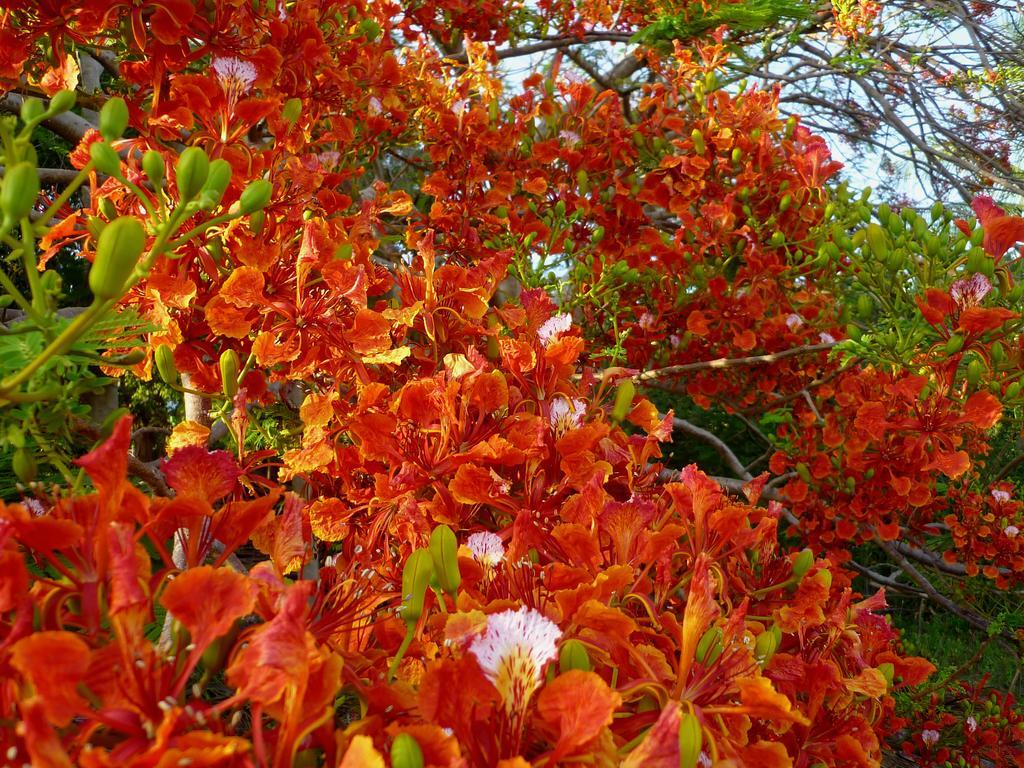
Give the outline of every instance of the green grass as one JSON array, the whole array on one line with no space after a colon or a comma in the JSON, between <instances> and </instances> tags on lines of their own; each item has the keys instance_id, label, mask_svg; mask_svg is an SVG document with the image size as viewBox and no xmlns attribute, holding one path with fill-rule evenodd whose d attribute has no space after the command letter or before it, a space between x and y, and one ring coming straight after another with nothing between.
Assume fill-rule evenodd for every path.
<instances>
[{"instance_id":1,"label":"green grass","mask_svg":"<svg viewBox=\"0 0 1024 768\"><path fill-rule=\"evenodd\" d=\"M1020 660L1011 648L996 639L986 644L987 636L952 614L934 611L927 607L918 611L909 599L892 614L894 624L901 629L907 653L925 657L937 667L937 673L932 677L931 684L948 677L972 659L985 644L980 656L963 670L959 677L967 681L975 682L988 675L990 685L1000 690L1010 692L1020 700L1024 694L1024 675L1019 674Z\"/></svg>"}]
</instances>

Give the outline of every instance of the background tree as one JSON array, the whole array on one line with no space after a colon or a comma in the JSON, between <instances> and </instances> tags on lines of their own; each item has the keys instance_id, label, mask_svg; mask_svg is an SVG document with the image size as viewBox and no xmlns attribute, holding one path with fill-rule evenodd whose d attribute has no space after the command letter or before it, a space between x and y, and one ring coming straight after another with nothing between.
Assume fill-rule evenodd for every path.
<instances>
[{"instance_id":1,"label":"background tree","mask_svg":"<svg viewBox=\"0 0 1024 768\"><path fill-rule=\"evenodd\" d=\"M885 742L924 761L1019 762L1020 720L1011 696L945 675L920 689L932 665L904 653L880 595L859 599L877 586L923 600L1008 649L1020 642L1021 507L1011 480L1017 459L992 467L1020 430L1020 220L980 197L971 220L879 206L839 185L827 142L779 108L785 89L740 88L731 75L744 34L810 19L798 5L674 6L549 3L444 3L28 4L5 11L0 28L9 109L3 193L10 296L24 307L4 333L41 340L0 383L5 446L22 456L73 422L79 443L98 443L73 469L74 444L52 451L66 489L32 486L38 500L2 509L4 716L6 753L44 765L150 764L182 757L215 765L374 764L458 764L584 759L604 764L878 765ZM185 405L156 468L127 456L144 436L125 419L90 425L77 388L96 374L61 340L87 323L60 317L65 294L36 262L60 253L88 261L92 308L145 352L124 362L142 381L156 373ZM114 231L129 226L135 259L121 282L100 279ZM34 126L70 140L69 168L38 168ZM586 50L640 39L608 83ZM551 59L514 84L501 63L551 50ZM11 183L14 170L53 188ZM50 678L40 658L68 659Z\"/></svg>"}]
</instances>

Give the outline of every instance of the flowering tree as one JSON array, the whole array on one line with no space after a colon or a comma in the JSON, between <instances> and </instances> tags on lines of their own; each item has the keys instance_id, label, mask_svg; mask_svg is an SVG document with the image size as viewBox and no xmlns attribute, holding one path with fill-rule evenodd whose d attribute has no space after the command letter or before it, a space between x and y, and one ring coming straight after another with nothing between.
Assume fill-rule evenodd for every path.
<instances>
[{"instance_id":1,"label":"flowering tree","mask_svg":"<svg viewBox=\"0 0 1024 768\"><path fill-rule=\"evenodd\" d=\"M0 16L4 167L0 236L8 250L0 433L21 486L0 512L0 746L9 762L45 766L532 766L584 763L633 766L878 766L885 745L940 763L952 757L1021 765L1021 725L1012 697L974 686L954 713L942 697L960 683L930 680L933 665L904 651L878 587L919 593L1007 644L1020 641L1020 616L992 609L991 596L1019 591L1024 567L1013 457L989 466L1020 399L1019 248L1024 222L979 197L971 219L877 208L828 182L838 169L823 139L779 111L780 90L722 88L727 29L710 27L686 43L637 49L650 78L631 99L572 75L561 53L513 87L500 79L505 44L626 41L665 11L651 4L436 2L114 2L17 3ZM184 404L156 462L139 457L149 425L110 407L117 374L167 409ZM67 307L80 263L89 263L85 307ZM934 573L971 585L965 595Z\"/></svg>"}]
</instances>

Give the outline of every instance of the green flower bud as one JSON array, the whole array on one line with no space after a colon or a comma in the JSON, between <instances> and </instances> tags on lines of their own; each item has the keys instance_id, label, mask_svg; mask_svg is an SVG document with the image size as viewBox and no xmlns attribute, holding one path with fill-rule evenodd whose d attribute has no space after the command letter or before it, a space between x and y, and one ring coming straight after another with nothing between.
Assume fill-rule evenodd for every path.
<instances>
[{"instance_id":1,"label":"green flower bud","mask_svg":"<svg viewBox=\"0 0 1024 768\"><path fill-rule=\"evenodd\" d=\"M796 557L793 562L793 576L799 579L803 577L810 569L814 562L814 557L813 552L808 548L804 548Z\"/></svg>"},{"instance_id":2,"label":"green flower bud","mask_svg":"<svg viewBox=\"0 0 1024 768\"><path fill-rule=\"evenodd\" d=\"M723 635L722 629L716 626L712 626L706 630L698 642L695 651L695 656L696 660L703 664L708 665L712 664L722 652L721 640Z\"/></svg>"},{"instance_id":3,"label":"green flower bud","mask_svg":"<svg viewBox=\"0 0 1024 768\"><path fill-rule=\"evenodd\" d=\"M930 210L930 217L933 222L937 221L942 215L944 208L942 202L937 202L933 204Z\"/></svg>"},{"instance_id":4,"label":"green flower bud","mask_svg":"<svg viewBox=\"0 0 1024 768\"><path fill-rule=\"evenodd\" d=\"M393 741L391 749L391 763L393 768L424 768L424 759L421 748L415 738L407 733L399 733Z\"/></svg>"},{"instance_id":5,"label":"green flower bud","mask_svg":"<svg viewBox=\"0 0 1024 768\"><path fill-rule=\"evenodd\" d=\"M189 147L182 152L175 167L176 180L180 198L182 202L187 202L193 199L202 189L206 182L209 171L210 163L209 158L203 150L197 147Z\"/></svg>"},{"instance_id":6,"label":"green flower bud","mask_svg":"<svg viewBox=\"0 0 1024 768\"><path fill-rule=\"evenodd\" d=\"M895 676L895 668L893 664L887 662L879 665L878 669L883 676L891 687Z\"/></svg>"},{"instance_id":7,"label":"green flower bud","mask_svg":"<svg viewBox=\"0 0 1024 768\"><path fill-rule=\"evenodd\" d=\"M583 195L587 195L590 189L589 182L589 178L586 169L579 169L576 175L576 179L579 192Z\"/></svg>"},{"instance_id":8,"label":"green flower bud","mask_svg":"<svg viewBox=\"0 0 1024 768\"><path fill-rule=\"evenodd\" d=\"M144 172L154 188L161 188L165 177L165 163L162 154L156 150L151 149L146 151L143 156L142 165Z\"/></svg>"},{"instance_id":9,"label":"green flower bud","mask_svg":"<svg viewBox=\"0 0 1024 768\"><path fill-rule=\"evenodd\" d=\"M970 236L970 245L977 247L982 245L984 240L984 229L978 224L973 230Z\"/></svg>"},{"instance_id":10,"label":"green flower bud","mask_svg":"<svg viewBox=\"0 0 1024 768\"><path fill-rule=\"evenodd\" d=\"M457 553L458 547L455 535L447 525L441 525L434 529L431 535L428 548L437 580L442 590L454 598L461 583L461 575L459 570Z\"/></svg>"},{"instance_id":11,"label":"green flower bud","mask_svg":"<svg viewBox=\"0 0 1024 768\"><path fill-rule=\"evenodd\" d=\"M411 553L403 569L402 584L402 595L403 601L401 615L407 626L411 627L417 623L423 612L426 591L433 576L433 563L429 551L425 549L418 549Z\"/></svg>"},{"instance_id":12,"label":"green flower bud","mask_svg":"<svg viewBox=\"0 0 1024 768\"><path fill-rule=\"evenodd\" d=\"M286 102L282 111L282 116L284 120L293 125L297 122L302 112L302 100L296 97L290 99Z\"/></svg>"},{"instance_id":13,"label":"green flower bud","mask_svg":"<svg viewBox=\"0 0 1024 768\"><path fill-rule=\"evenodd\" d=\"M780 212L785 212L790 208L793 201L793 198L791 194L785 194L781 199L779 204L779 208Z\"/></svg>"},{"instance_id":14,"label":"green flower bud","mask_svg":"<svg viewBox=\"0 0 1024 768\"><path fill-rule=\"evenodd\" d=\"M90 156L96 169L100 172L110 176L120 176L120 159L116 151L106 143L96 142L90 146Z\"/></svg>"},{"instance_id":15,"label":"green flower bud","mask_svg":"<svg viewBox=\"0 0 1024 768\"><path fill-rule=\"evenodd\" d=\"M222 390L225 396L229 398L234 397L238 389L238 384L237 380L239 371L240 363L239 357L237 353L234 349L228 349L221 354L219 362L222 381Z\"/></svg>"},{"instance_id":16,"label":"green flower bud","mask_svg":"<svg viewBox=\"0 0 1024 768\"><path fill-rule=\"evenodd\" d=\"M232 169L230 163L222 159L216 159L210 165L208 176L198 200L201 209L209 210L215 207L221 200L230 182L232 175Z\"/></svg>"},{"instance_id":17,"label":"green flower bud","mask_svg":"<svg viewBox=\"0 0 1024 768\"><path fill-rule=\"evenodd\" d=\"M19 448L15 450L12 460L13 471L20 482L27 484L33 482L36 478L38 470L37 464L34 458L28 450L24 448Z\"/></svg>"},{"instance_id":18,"label":"green flower bud","mask_svg":"<svg viewBox=\"0 0 1024 768\"><path fill-rule=\"evenodd\" d=\"M772 628L761 633L755 640L754 653L756 660L763 666L767 664L776 651L781 640L781 631L777 626L773 626Z\"/></svg>"},{"instance_id":19,"label":"green flower bud","mask_svg":"<svg viewBox=\"0 0 1024 768\"><path fill-rule=\"evenodd\" d=\"M984 372L984 364L976 358L971 360L967 367L966 374L966 380L971 388L977 388Z\"/></svg>"},{"instance_id":20,"label":"green flower bud","mask_svg":"<svg viewBox=\"0 0 1024 768\"><path fill-rule=\"evenodd\" d=\"M618 385L610 417L613 421L618 423L623 421L626 417L635 395L635 385L631 379L625 379Z\"/></svg>"},{"instance_id":21,"label":"green flower bud","mask_svg":"<svg viewBox=\"0 0 1024 768\"><path fill-rule=\"evenodd\" d=\"M29 215L33 208L40 192L40 183L37 169L32 163L21 161L5 170L0 191L0 208L6 221L16 222Z\"/></svg>"},{"instance_id":22,"label":"green flower bud","mask_svg":"<svg viewBox=\"0 0 1024 768\"><path fill-rule=\"evenodd\" d=\"M49 106L47 110L47 114L54 115L66 112L72 109L75 105L77 98L76 93L72 90L65 89L57 93L51 97Z\"/></svg>"},{"instance_id":23,"label":"green flower bud","mask_svg":"<svg viewBox=\"0 0 1024 768\"><path fill-rule=\"evenodd\" d=\"M576 639L569 639L563 643L560 649L559 660L559 672L563 674L571 670L591 671L592 665L586 648L583 643Z\"/></svg>"},{"instance_id":24,"label":"green flower bud","mask_svg":"<svg viewBox=\"0 0 1024 768\"><path fill-rule=\"evenodd\" d=\"M951 355L955 354L961 350L964 344L965 340L963 336L959 334L952 334L944 347L944 350L947 355Z\"/></svg>"},{"instance_id":25,"label":"green flower bud","mask_svg":"<svg viewBox=\"0 0 1024 768\"><path fill-rule=\"evenodd\" d=\"M105 226L99 236L94 261L88 276L89 286L97 300L103 301L119 299L123 295L125 284L135 268L145 245L146 235L142 223L130 216L124 216L116 219Z\"/></svg>"},{"instance_id":26,"label":"green flower bud","mask_svg":"<svg viewBox=\"0 0 1024 768\"><path fill-rule=\"evenodd\" d=\"M703 134L698 128L694 128L691 133L691 138L696 154L700 155L704 155L706 151L706 146Z\"/></svg>"},{"instance_id":27,"label":"green flower bud","mask_svg":"<svg viewBox=\"0 0 1024 768\"><path fill-rule=\"evenodd\" d=\"M162 380L167 384L171 386L178 386L178 372L176 368L172 351L169 345L165 344L159 344L156 349L154 355L157 370Z\"/></svg>"},{"instance_id":28,"label":"green flower bud","mask_svg":"<svg viewBox=\"0 0 1024 768\"><path fill-rule=\"evenodd\" d=\"M878 259L883 259L888 255L889 249L889 242L888 237L884 229L877 224L872 223L868 225L866 232L866 240L869 248L873 256Z\"/></svg>"},{"instance_id":29,"label":"green flower bud","mask_svg":"<svg viewBox=\"0 0 1024 768\"><path fill-rule=\"evenodd\" d=\"M605 235L605 228L602 226L597 226L594 230L591 236L591 243L595 245L599 244L603 239Z\"/></svg>"},{"instance_id":30,"label":"green flower bud","mask_svg":"<svg viewBox=\"0 0 1024 768\"><path fill-rule=\"evenodd\" d=\"M261 178L250 183L242 193L239 199L239 210L241 214L249 214L261 210L266 207L270 200L272 192L272 184L268 181Z\"/></svg>"},{"instance_id":31,"label":"green flower bud","mask_svg":"<svg viewBox=\"0 0 1024 768\"><path fill-rule=\"evenodd\" d=\"M112 141L121 138L127 128L129 120L129 112L126 102L121 97L114 97L107 101L100 110L99 117L99 127L100 133L106 141Z\"/></svg>"},{"instance_id":32,"label":"green flower bud","mask_svg":"<svg viewBox=\"0 0 1024 768\"><path fill-rule=\"evenodd\" d=\"M20 110L20 114L21 118L24 123L29 123L43 116L45 112L45 108L40 100L34 97L30 97L23 100Z\"/></svg>"},{"instance_id":33,"label":"green flower bud","mask_svg":"<svg viewBox=\"0 0 1024 768\"><path fill-rule=\"evenodd\" d=\"M703 730L697 716L691 711L682 716L680 720L678 736L679 750L679 768L695 768L702 751L703 743Z\"/></svg>"}]
</instances>

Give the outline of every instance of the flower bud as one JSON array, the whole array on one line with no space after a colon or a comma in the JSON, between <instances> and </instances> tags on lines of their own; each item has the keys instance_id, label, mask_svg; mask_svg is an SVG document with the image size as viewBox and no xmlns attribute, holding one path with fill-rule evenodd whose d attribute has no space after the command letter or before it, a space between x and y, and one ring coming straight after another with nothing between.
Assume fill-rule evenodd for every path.
<instances>
[{"instance_id":1,"label":"flower bud","mask_svg":"<svg viewBox=\"0 0 1024 768\"><path fill-rule=\"evenodd\" d=\"M290 99L286 102L282 111L282 118L289 123L294 125L302 114L302 100L296 97Z\"/></svg>"},{"instance_id":2,"label":"flower bud","mask_svg":"<svg viewBox=\"0 0 1024 768\"><path fill-rule=\"evenodd\" d=\"M77 99L76 93L72 90L65 89L58 92L51 97L49 106L47 110L47 114L54 115L66 112L74 107Z\"/></svg>"},{"instance_id":3,"label":"flower bud","mask_svg":"<svg viewBox=\"0 0 1024 768\"><path fill-rule=\"evenodd\" d=\"M40 183L37 169L32 163L23 161L13 165L6 170L3 177L3 184L0 190L0 209L6 221L15 222L29 215L38 197L40 190Z\"/></svg>"},{"instance_id":4,"label":"flower bud","mask_svg":"<svg viewBox=\"0 0 1024 768\"><path fill-rule=\"evenodd\" d=\"M175 167L176 180L180 198L182 202L187 202L193 199L202 189L206 182L209 173L210 163L209 159L204 151L197 147L189 147L182 152Z\"/></svg>"},{"instance_id":5,"label":"flower bud","mask_svg":"<svg viewBox=\"0 0 1024 768\"><path fill-rule=\"evenodd\" d=\"M120 159L116 151L106 143L97 142L90 145L90 156L96 169L100 172L110 176L116 176L120 174Z\"/></svg>"},{"instance_id":6,"label":"flower bud","mask_svg":"<svg viewBox=\"0 0 1024 768\"><path fill-rule=\"evenodd\" d=\"M635 386L632 379L624 379L617 388L614 402L611 413L611 419L615 422L620 422L624 420L629 412L635 393Z\"/></svg>"},{"instance_id":7,"label":"flower bud","mask_svg":"<svg viewBox=\"0 0 1024 768\"><path fill-rule=\"evenodd\" d=\"M959 334L952 334L944 347L944 350L947 355L954 355L962 349L965 340L963 336Z\"/></svg>"},{"instance_id":8,"label":"flower bud","mask_svg":"<svg viewBox=\"0 0 1024 768\"><path fill-rule=\"evenodd\" d=\"M38 469L36 461L28 450L24 448L19 448L15 450L12 461L12 467L15 474L19 481L26 484L33 482L36 478Z\"/></svg>"},{"instance_id":9,"label":"flower bud","mask_svg":"<svg viewBox=\"0 0 1024 768\"><path fill-rule=\"evenodd\" d=\"M270 200L272 192L272 184L268 181L261 178L250 183L242 193L239 199L239 210L242 215L247 214L264 209Z\"/></svg>"},{"instance_id":10,"label":"flower bud","mask_svg":"<svg viewBox=\"0 0 1024 768\"><path fill-rule=\"evenodd\" d=\"M121 97L115 97L108 100L101 109L99 115L99 129L100 133L106 141L112 141L121 138L127 128L129 120L129 112L126 102Z\"/></svg>"},{"instance_id":11,"label":"flower bud","mask_svg":"<svg viewBox=\"0 0 1024 768\"><path fill-rule=\"evenodd\" d=\"M238 389L238 385L237 381L240 364L239 356L234 349L229 349L224 351L220 357L219 363L222 381L222 390L225 396L229 398L234 397Z\"/></svg>"},{"instance_id":12,"label":"flower bud","mask_svg":"<svg viewBox=\"0 0 1024 768\"><path fill-rule=\"evenodd\" d=\"M559 672L563 674L571 670L591 671L592 667L588 653L583 643L575 639L569 639L562 644L559 656Z\"/></svg>"},{"instance_id":13,"label":"flower bud","mask_svg":"<svg viewBox=\"0 0 1024 768\"><path fill-rule=\"evenodd\" d=\"M713 663L722 652L721 640L723 635L722 628L713 626L706 630L698 642L695 651L695 659L706 666Z\"/></svg>"},{"instance_id":14,"label":"flower bud","mask_svg":"<svg viewBox=\"0 0 1024 768\"><path fill-rule=\"evenodd\" d=\"M433 575L433 564L429 551L425 549L418 549L411 553L403 569L402 582L402 596L403 602L401 616L408 627L412 627L419 619L423 612L426 590Z\"/></svg>"},{"instance_id":15,"label":"flower bud","mask_svg":"<svg viewBox=\"0 0 1024 768\"><path fill-rule=\"evenodd\" d=\"M142 159L142 167L147 177L154 188L160 188L163 183L165 175L165 164L164 159L160 152L156 150L150 149L145 152Z\"/></svg>"},{"instance_id":16,"label":"flower bud","mask_svg":"<svg viewBox=\"0 0 1024 768\"><path fill-rule=\"evenodd\" d=\"M223 196L230 182L232 174L232 168L226 160L216 159L210 165L208 177L199 197L199 206L204 210L210 210L218 204Z\"/></svg>"},{"instance_id":17,"label":"flower bud","mask_svg":"<svg viewBox=\"0 0 1024 768\"><path fill-rule=\"evenodd\" d=\"M146 236L142 223L130 216L124 216L116 219L105 226L99 236L94 261L88 276L89 286L97 300L103 301L119 299L123 295L125 284L135 268L145 245Z\"/></svg>"},{"instance_id":18,"label":"flower bud","mask_svg":"<svg viewBox=\"0 0 1024 768\"><path fill-rule=\"evenodd\" d=\"M21 118L24 123L29 123L43 116L45 109L42 103L38 98L30 97L23 100L20 110L20 114Z\"/></svg>"},{"instance_id":19,"label":"flower bud","mask_svg":"<svg viewBox=\"0 0 1024 768\"><path fill-rule=\"evenodd\" d=\"M701 155L705 155L706 147L703 135L699 128L694 128L691 133L691 138L696 154Z\"/></svg>"},{"instance_id":20,"label":"flower bud","mask_svg":"<svg viewBox=\"0 0 1024 768\"><path fill-rule=\"evenodd\" d=\"M883 259L888 255L889 249L889 244L888 237L884 229L880 225L872 223L868 225L866 232L866 241L873 256L878 259Z\"/></svg>"},{"instance_id":21,"label":"flower bud","mask_svg":"<svg viewBox=\"0 0 1024 768\"><path fill-rule=\"evenodd\" d=\"M691 710L680 718L678 737L679 749L679 768L695 768L702 751L703 743L703 731L697 716Z\"/></svg>"},{"instance_id":22,"label":"flower bud","mask_svg":"<svg viewBox=\"0 0 1024 768\"><path fill-rule=\"evenodd\" d=\"M399 733L393 741L391 749L391 763L393 768L424 768L424 759L421 748L415 738L407 733Z\"/></svg>"},{"instance_id":23,"label":"flower bud","mask_svg":"<svg viewBox=\"0 0 1024 768\"><path fill-rule=\"evenodd\" d=\"M154 355L157 370L162 380L167 384L171 386L178 386L178 372L176 368L172 351L169 345L165 344L160 344L156 349Z\"/></svg>"},{"instance_id":24,"label":"flower bud","mask_svg":"<svg viewBox=\"0 0 1024 768\"><path fill-rule=\"evenodd\" d=\"M810 569L814 562L814 557L813 552L808 548L804 548L796 557L793 562L793 576L797 578L802 578Z\"/></svg>"},{"instance_id":25,"label":"flower bud","mask_svg":"<svg viewBox=\"0 0 1024 768\"><path fill-rule=\"evenodd\" d=\"M762 667L769 662L777 649L781 639L781 631L776 625L770 629L765 631L758 635L755 641L754 652L755 657Z\"/></svg>"},{"instance_id":26,"label":"flower bud","mask_svg":"<svg viewBox=\"0 0 1024 768\"><path fill-rule=\"evenodd\" d=\"M458 545L455 535L447 525L439 525L431 534L428 548L437 580L442 590L454 598L461 583L461 576L458 564Z\"/></svg>"}]
</instances>

